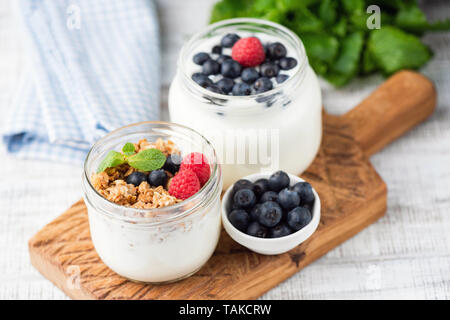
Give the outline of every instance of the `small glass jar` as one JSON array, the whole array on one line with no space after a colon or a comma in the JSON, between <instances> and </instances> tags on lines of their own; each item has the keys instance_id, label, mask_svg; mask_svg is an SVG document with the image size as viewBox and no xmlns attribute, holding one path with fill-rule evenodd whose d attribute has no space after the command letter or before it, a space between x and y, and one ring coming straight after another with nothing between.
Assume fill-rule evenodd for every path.
<instances>
[{"instance_id":1,"label":"small glass jar","mask_svg":"<svg viewBox=\"0 0 450 320\"><path fill-rule=\"evenodd\" d=\"M121 128L110 133L95 143L86 158L82 180L83 196L87 207L92 241L98 254L105 264L118 274L132 280L153 283L161 283L175 281L190 276L202 267L211 256L217 244L221 229L220 208L220 196L222 188L222 179L221 168L217 161L215 150L203 136L185 126L164 122L142 122ZM119 151L126 142L135 142L144 138L151 142L159 138L172 140L183 153L202 152L210 162L211 176L207 183L193 196L172 206L154 209L137 209L116 204L102 197L91 184L90 177L96 170L100 162L111 149Z\"/></svg>"},{"instance_id":2,"label":"small glass jar","mask_svg":"<svg viewBox=\"0 0 450 320\"><path fill-rule=\"evenodd\" d=\"M278 24L258 19L240 18L223 21L209 26L192 37L183 47L179 57L176 75L171 84L169 95L169 109L171 121L189 126L206 136L213 144L221 160L224 177L224 189L241 177L258 172L280 168L293 174L301 174L310 164L318 152L322 135L322 103L320 87L316 75L309 65L303 44L293 32ZM195 83L191 77L195 67L192 62L192 58L195 53L208 50L210 46L220 43L220 38L228 33L235 33L246 36L254 36L271 41L279 41L287 47L288 55L297 59L298 63L287 80L264 93L246 96L236 96L219 94L208 90ZM244 148L239 149L242 144L246 144ZM241 160L244 153L245 159Z\"/></svg>"}]
</instances>

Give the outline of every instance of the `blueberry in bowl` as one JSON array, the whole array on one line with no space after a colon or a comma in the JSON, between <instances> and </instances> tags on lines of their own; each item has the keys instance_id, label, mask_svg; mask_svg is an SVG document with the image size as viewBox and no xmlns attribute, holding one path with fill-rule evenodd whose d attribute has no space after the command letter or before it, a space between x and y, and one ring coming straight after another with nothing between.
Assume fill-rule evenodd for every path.
<instances>
[{"instance_id":1,"label":"blueberry in bowl","mask_svg":"<svg viewBox=\"0 0 450 320\"><path fill-rule=\"evenodd\" d=\"M237 181L227 189L222 200L222 221L225 229L232 239L251 250L260 254L271 255L281 254L292 249L310 237L317 228L320 220L320 200L318 194L310 184L297 176L281 171L267 173L259 173L247 176Z\"/></svg>"}]
</instances>

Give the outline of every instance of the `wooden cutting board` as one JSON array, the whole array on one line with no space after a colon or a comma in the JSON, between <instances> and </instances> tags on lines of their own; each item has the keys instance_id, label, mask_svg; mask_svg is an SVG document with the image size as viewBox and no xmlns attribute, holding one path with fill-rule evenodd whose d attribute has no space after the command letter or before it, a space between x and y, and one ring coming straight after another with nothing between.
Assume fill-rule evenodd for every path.
<instances>
[{"instance_id":1,"label":"wooden cutting board","mask_svg":"<svg viewBox=\"0 0 450 320\"><path fill-rule=\"evenodd\" d=\"M324 133L321 148L314 162L302 176L318 191L322 202L321 222L316 232L305 242L289 252L278 256L266 256L253 253L235 242L222 230L220 241L213 256L199 272L187 279L171 284L155 286L132 282L116 274L101 262L91 242L86 207L81 199L64 213L46 226L29 240L30 261L37 269L70 297L76 299L255 299L383 216L386 210L387 192L386 185L372 166L368 157L425 119L433 112L436 102L436 92L432 83L422 75L409 71L402 71L391 77L359 105L343 116L334 116L324 113Z\"/></svg>"}]
</instances>

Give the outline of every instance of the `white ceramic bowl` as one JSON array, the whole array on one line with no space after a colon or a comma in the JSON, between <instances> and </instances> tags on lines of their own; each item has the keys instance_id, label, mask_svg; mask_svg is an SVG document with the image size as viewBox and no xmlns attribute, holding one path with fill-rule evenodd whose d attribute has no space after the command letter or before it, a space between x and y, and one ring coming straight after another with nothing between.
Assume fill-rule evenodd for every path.
<instances>
[{"instance_id":1,"label":"white ceramic bowl","mask_svg":"<svg viewBox=\"0 0 450 320\"><path fill-rule=\"evenodd\" d=\"M222 220L224 228L231 238L240 244L255 252L266 255L275 255L287 252L300 244L310 237L318 227L320 219L320 210L321 206L320 199L313 187L313 192L315 196L315 201L312 214L312 219L309 224L302 228L302 229L287 236L276 238L260 238L248 235L234 227L229 220L226 207L233 185L231 185L224 194L222 201ZM272 172L260 173L250 175L242 178L254 182L259 179L264 178L269 178ZM297 176L290 174L288 174L290 178L290 186L305 181Z\"/></svg>"}]
</instances>

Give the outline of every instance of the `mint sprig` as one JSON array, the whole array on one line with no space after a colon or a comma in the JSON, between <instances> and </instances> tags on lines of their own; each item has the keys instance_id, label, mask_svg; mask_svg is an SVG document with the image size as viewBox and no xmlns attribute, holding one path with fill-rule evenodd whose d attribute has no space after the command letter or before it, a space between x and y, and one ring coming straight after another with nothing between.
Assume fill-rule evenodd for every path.
<instances>
[{"instance_id":1,"label":"mint sprig","mask_svg":"<svg viewBox=\"0 0 450 320\"><path fill-rule=\"evenodd\" d=\"M126 143L122 149L122 152L127 156L133 155L135 152L135 147L133 143L127 142L129 143Z\"/></svg>"},{"instance_id":2,"label":"mint sprig","mask_svg":"<svg viewBox=\"0 0 450 320\"><path fill-rule=\"evenodd\" d=\"M152 149L147 149L140 152L128 158L128 164L132 167L139 170L144 171L151 171L156 170L162 167L166 160L165 156L161 151L157 149L151 148Z\"/></svg>"},{"instance_id":3,"label":"mint sprig","mask_svg":"<svg viewBox=\"0 0 450 320\"><path fill-rule=\"evenodd\" d=\"M101 162L97 170L97 174L107 169L108 168L115 167L125 163L126 162L126 158L122 153L115 151L111 150L107 155Z\"/></svg>"},{"instance_id":4,"label":"mint sprig","mask_svg":"<svg viewBox=\"0 0 450 320\"><path fill-rule=\"evenodd\" d=\"M166 158L164 154L160 150L152 148L148 149L135 153L135 148L134 144L130 143L126 143L122 149L122 153L115 151L110 151L107 155L101 162L97 170L97 174L109 168L117 167L122 164L127 163L132 167L138 170L143 171L153 171L159 169L165 164Z\"/></svg>"}]
</instances>

